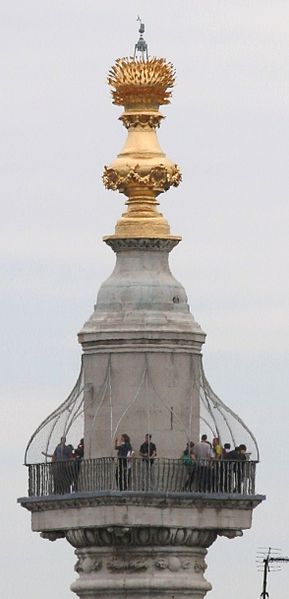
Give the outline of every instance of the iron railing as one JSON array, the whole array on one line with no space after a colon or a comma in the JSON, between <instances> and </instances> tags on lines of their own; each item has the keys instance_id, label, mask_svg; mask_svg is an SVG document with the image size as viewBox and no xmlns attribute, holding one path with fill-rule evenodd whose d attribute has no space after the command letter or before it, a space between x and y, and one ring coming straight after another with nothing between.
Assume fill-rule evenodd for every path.
<instances>
[{"instance_id":1,"label":"iron railing","mask_svg":"<svg viewBox=\"0 0 289 599\"><path fill-rule=\"evenodd\" d=\"M256 462L252 461L201 460L188 464L184 464L182 459L176 459L156 458L152 460L105 457L93 459L73 460L65 462L32 464L28 466L29 472L28 491L29 497L39 497L79 492L120 491L175 493L239 493L246 495L255 495L255 480Z\"/></svg>"}]
</instances>

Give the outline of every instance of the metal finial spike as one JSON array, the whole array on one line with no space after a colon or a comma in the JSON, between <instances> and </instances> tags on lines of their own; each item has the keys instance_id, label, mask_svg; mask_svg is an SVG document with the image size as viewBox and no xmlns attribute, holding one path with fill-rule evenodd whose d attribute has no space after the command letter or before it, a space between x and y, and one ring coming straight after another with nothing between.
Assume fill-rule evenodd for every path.
<instances>
[{"instance_id":1,"label":"metal finial spike","mask_svg":"<svg viewBox=\"0 0 289 599\"><path fill-rule=\"evenodd\" d=\"M135 44L134 53L134 58L136 58L138 53L142 59L142 61L145 57L148 61L148 46L146 42L143 38L143 34L145 30L145 26L140 17L139 15L136 20L140 22L139 30L138 31L140 35L138 42Z\"/></svg>"},{"instance_id":2,"label":"metal finial spike","mask_svg":"<svg viewBox=\"0 0 289 599\"><path fill-rule=\"evenodd\" d=\"M138 30L141 35L143 34L145 30L145 27L144 22L143 24L140 16L138 16L137 19L138 22L139 20L140 24L139 30Z\"/></svg>"}]
</instances>

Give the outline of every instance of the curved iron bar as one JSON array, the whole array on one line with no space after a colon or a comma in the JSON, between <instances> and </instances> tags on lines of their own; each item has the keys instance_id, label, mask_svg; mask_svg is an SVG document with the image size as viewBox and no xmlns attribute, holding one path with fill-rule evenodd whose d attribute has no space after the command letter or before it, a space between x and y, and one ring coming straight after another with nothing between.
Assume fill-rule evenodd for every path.
<instances>
[{"instance_id":1,"label":"curved iron bar","mask_svg":"<svg viewBox=\"0 0 289 599\"><path fill-rule=\"evenodd\" d=\"M216 401L214 401L213 404L213 408L217 410L218 412L222 417L225 422L230 434L232 442L234 443L234 446L236 446L236 443L234 435L231 426L228 421L228 420L221 410ZM202 389L205 395L208 404L210 402L210 398L208 393L207 395L206 386L206 378L204 372L203 368L201 373L202 383ZM218 435L221 442L223 441L222 436L217 426L216 420L212 410L211 409L210 413L217 431L217 437Z\"/></svg>"},{"instance_id":2,"label":"curved iron bar","mask_svg":"<svg viewBox=\"0 0 289 599\"><path fill-rule=\"evenodd\" d=\"M146 375L146 367L143 372L139 386L135 395L129 403L126 408L123 412L116 425L114 431L114 435L113 433L112 439L116 436L117 432L117 431L122 420L128 411L129 409L137 400L144 383Z\"/></svg>"},{"instance_id":3,"label":"curved iron bar","mask_svg":"<svg viewBox=\"0 0 289 599\"><path fill-rule=\"evenodd\" d=\"M224 420L231 436L231 439L235 447L237 445L236 440L231 427L228 421L228 420L225 415L221 410L219 406L215 406L215 408L222 417ZM222 439L219 440L223 441Z\"/></svg>"},{"instance_id":4,"label":"curved iron bar","mask_svg":"<svg viewBox=\"0 0 289 599\"><path fill-rule=\"evenodd\" d=\"M93 430L94 424L95 426L96 417L101 407L106 396L107 389L108 383L108 375L106 375L106 377L105 381L102 386L103 387L104 385L104 390L102 394L101 399L97 407L96 408L94 416L92 422L91 426L91 430Z\"/></svg>"},{"instance_id":5,"label":"curved iron bar","mask_svg":"<svg viewBox=\"0 0 289 599\"><path fill-rule=\"evenodd\" d=\"M159 393L153 380L151 364L147 353L145 353L144 370L140 378L136 393L130 401L120 417L113 431L113 391L115 383L111 363L111 354L108 358L103 381L99 387L96 399L99 403L96 407L91 426L93 430L100 409L109 392L110 425L112 438L116 433L123 418L138 399L142 390L148 398L152 392L170 414L171 412L189 441L190 439L190 432L192 416L192 399L193 387L188 390L190 402L190 413L187 426L178 415L176 411L167 405L166 401ZM192 378L196 379L199 386L199 397L201 412L206 411L204 415L200 413L199 418L206 424L213 435L222 439L223 421L234 444L238 441L233 425L233 420L246 432L253 443L259 461L259 450L255 437L240 417L221 401L212 389L205 375L201 362L196 368L196 372L192 373ZM78 418L84 414L84 399L81 395L87 386L83 384L83 362L81 361L80 373L72 391L62 404L39 425L29 440L25 453L24 462L27 466L30 451L37 436L47 427L45 432L47 436L44 442L46 449L44 453L47 459L51 441L61 418L64 418L63 429L63 436L71 429ZM148 404L148 421L150 417L150 408ZM87 400L92 401L92 396Z\"/></svg>"},{"instance_id":6,"label":"curved iron bar","mask_svg":"<svg viewBox=\"0 0 289 599\"><path fill-rule=\"evenodd\" d=\"M205 374L203 370L203 375L205 384L207 389L208 389L210 394L214 397L217 404L218 404L236 420L247 432L251 438L254 444L256 451L257 457L257 461L259 461L260 457L258 445L255 437L253 434L241 418L223 402L222 401L215 393L212 389L210 385L205 376Z\"/></svg>"},{"instance_id":7,"label":"curved iron bar","mask_svg":"<svg viewBox=\"0 0 289 599\"><path fill-rule=\"evenodd\" d=\"M211 403L210 402L210 398L206 391L205 381L206 381L203 369L201 364L201 377L200 386L204 393L204 395L206 402L206 407L209 413L210 414L216 428L217 435L220 439L220 431L217 423L212 411ZM204 404L203 398L201 392L200 395L200 399Z\"/></svg>"},{"instance_id":8,"label":"curved iron bar","mask_svg":"<svg viewBox=\"0 0 289 599\"><path fill-rule=\"evenodd\" d=\"M47 444L46 449L48 449L51 436L54 429L59 419L59 417L63 414L65 406L69 404L76 390L78 389L83 377L83 362L81 359L81 365L80 372L75 385L69 395L49 416L45 418L42 422L37 428L29 440L28 444L25 451L24 458L24 464L27 465L27 455L33 441L40 431L47 425L56 417L56 421L53 425Z\"/></svg>"},{"instance_id":9,"label":"curved iron bar","mask_svg":"<svg viewBox=\"0 0 289 599\"><path fill-rule=\"evenodd\" d=\"M216 435L216 430L214 430L212 426L205 418L206 417L200 416L200 420L204 422L210 430L214 438Z\"/></svg>"}]
</instances>

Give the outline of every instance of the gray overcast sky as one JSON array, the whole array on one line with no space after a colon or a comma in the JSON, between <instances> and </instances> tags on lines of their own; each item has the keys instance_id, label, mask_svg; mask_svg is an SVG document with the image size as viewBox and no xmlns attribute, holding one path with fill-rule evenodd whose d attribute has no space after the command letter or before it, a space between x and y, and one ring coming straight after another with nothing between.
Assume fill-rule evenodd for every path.
<instances>
[{"instance_id":1,"label":"gray overcast sky","mask_svg":"<svg viewBox=\"0 0 289 599\"><path fill-rule=\"evenodd\" d=\"M213 585L213 599L257 599L261 590L261 578L255 567L256 548L271 545L289 553L288 484L288 324L288 284L289 30L289 3L281 0L110 1L82 0L2 0L0 9L1 143L1 348L2 455L1 534L2 595L11 599L49 599L56 594L65 599L73 599L68 587L75 577L73 549L65 542L49 543L30 531L29 514L15 505L16 497L26 495L26 469L21 465L27 440L41 420L63 400L72 387L79 371L80 349L75 335L91 312L100 283L111 273L115 256L100 238L112 232L125 200L121 195L105 191L100 180L104 164L109 163L120 149L126 132L117 120L120 110L112 106L105 76L116 57L131 54L136 38L136 16L140 13L147 26L146 35L151 55L166 56L177 68L177 81L172 104L162 110L167 117L158 135L164 151L181 166L184 184L160 198L161 207L174 232L183 235L183 242L172 252L171 271L185 286L193 313L208 335L203 357L207 376L217 394L244 419L259 440L262 461L258 470L258 491L268 494L267 502L255 510L252 530L236 541L219 539L209 551L207 577ZM285 565L282 572L270 575L270 592L273 599L283 599L289 576Z\"/></svg>"}]
</instances>

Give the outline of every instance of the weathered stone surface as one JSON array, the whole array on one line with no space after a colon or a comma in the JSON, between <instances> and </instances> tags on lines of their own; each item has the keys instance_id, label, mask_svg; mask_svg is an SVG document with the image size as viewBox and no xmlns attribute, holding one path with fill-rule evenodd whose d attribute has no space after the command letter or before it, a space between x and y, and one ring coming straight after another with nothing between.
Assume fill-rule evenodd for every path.
<instances>
[{"instance_id":1,"label":"weathered stone surface","mask_svg":"<svg viewBox=\"0 0 289 599\"><path fill-rule=\"evenodd\" d=\"M116 338L121 338L123 332L130 331L132 338L137 336L142 331L159 332L160 340L163 332L181 333L185 332L187 336L192 335L198 336L200 346L204 342L205 336L201 328L196 322L190 312L185 291L183 287L173 276L170 270L168 260L168 250L158 250L154 247L145 251L141 249L128 248L124 251L118 251L114 270L110 277L100 286L94 312L79 334L79 339L82 344L88 342L90 337L99 332L109 331L114 333Z\"/></svg>"},{"instance_id":2,"label":"weathered stone surface","mask_svg":"<svg viewBox=\"0 0 289 599\"><path fill-rule=\"evenodd\" d=\"M119 546L115 549L100 547L80 548L76 549L77 561L75 569L79 575L79 579L72 584L71 589L82 598L89 596L96 597L104 596L108 597L113 596L122 598L138 596L142 598L157 597L176 597L180 599L188 595L194 599L198 599L204 596L211 586L203 576L207 566L205 562L206 549L198 546L194 547L162 547L151 544L141 547L133 547Z\"/></svg>"},{"instance_id":3,"label":"weathered stone surface","mask_svg":"<svg viewBox=\"0 0 289 599\"><path fill-rule=\"evenodd\" d=\"M147 508L131 505L119 506L101 506L97 508L82 506L80 511L80 507L34 512L32 518L32 524L33 530L39 531L77 527L89 527L94 526L96 522L109 526L113 525L124 526L128 524L137 526L141 524L155 526L161 523L164 527L171 526L182 527L211 528L218 530L243 529L251 528L252 509L246 510L243 506L225 507L204 507L199 509L171 508Z\"/></svg>"}]
</instances>

